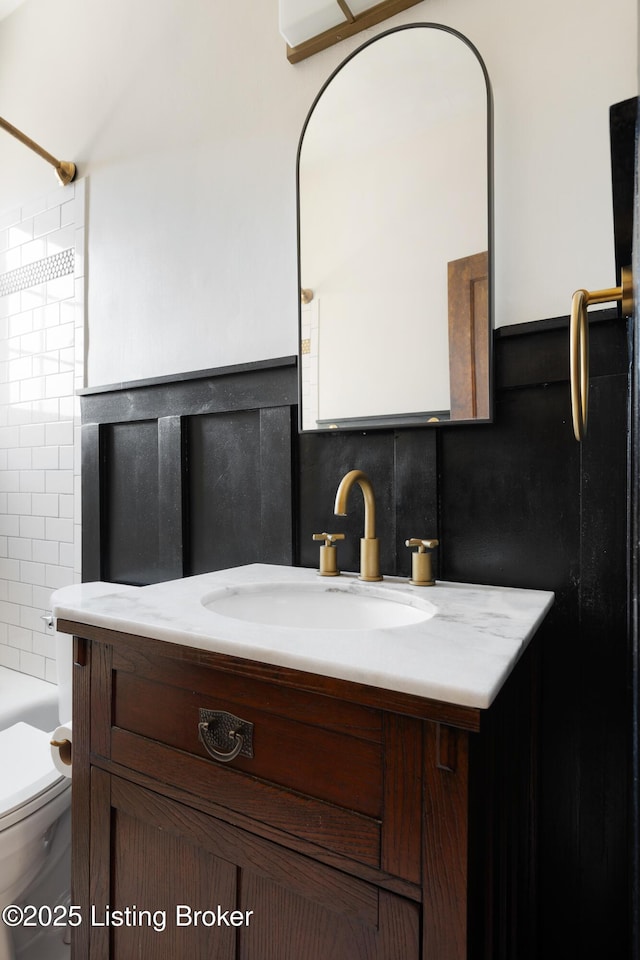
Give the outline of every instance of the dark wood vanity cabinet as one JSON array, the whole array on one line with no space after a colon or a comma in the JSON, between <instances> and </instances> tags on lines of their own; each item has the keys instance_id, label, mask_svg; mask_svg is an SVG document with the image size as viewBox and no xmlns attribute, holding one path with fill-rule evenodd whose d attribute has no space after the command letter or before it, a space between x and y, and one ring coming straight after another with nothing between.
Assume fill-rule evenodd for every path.
<instances>
[{"instance_id":1,"label":"dark wood vanity cabinet","mask_svg":"<svg viewBox=\"0 0 640 960\"><path fill-rule=\"evenodd\" d=\"M534 800L531 669L522 662L489 712L481 711L59 620L58 628L74 633L73 903L80 905L84 922L74 930L74 960L128 960L135 958L206 960L419 960L523 960L534 955ZM197 735L201 709L227 712L253 724L253 755L223 763L211 758Z\"/></svg>"}]
</instances>

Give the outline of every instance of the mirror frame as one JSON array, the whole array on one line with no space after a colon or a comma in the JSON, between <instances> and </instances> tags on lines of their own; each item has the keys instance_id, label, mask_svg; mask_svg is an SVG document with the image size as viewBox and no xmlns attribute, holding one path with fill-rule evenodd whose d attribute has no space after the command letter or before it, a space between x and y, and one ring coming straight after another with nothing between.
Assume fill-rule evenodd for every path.
<instances>
[{"instance_id":1,"label":"mirror frame","mask_svg":"<svg viewBox=\"0 0 640 960\"><path fill-rule=\"evenodd\" d=\"M491 85L485 62L474 44L460 32L443 24L428 22L418 22L398 26L384 31L362 44L340 63L324 83L313 101L303 125L298 144L296 160L296 216L298 319L298 433L326 433L365 432L371 429L392 429L412 427L441 427L488 423L493 422L494 408L494 352L493 345L495 329L494 304L494 252L493 121L493 101ZM416 28L421 29L436 29L456 37L466 45L476 57L483 74L486 88L487 182L488 306L488 352L489 416L484 418L426 421L417 414L389 414L382 417L360 418L361 422L342 427L329 427L303 428L302 389L302 304L300 294L302 289L301 238L300 158L306 131L318 103L328 86L351 60L368 47L389 35Z\"/></svg>"}]
</instances>

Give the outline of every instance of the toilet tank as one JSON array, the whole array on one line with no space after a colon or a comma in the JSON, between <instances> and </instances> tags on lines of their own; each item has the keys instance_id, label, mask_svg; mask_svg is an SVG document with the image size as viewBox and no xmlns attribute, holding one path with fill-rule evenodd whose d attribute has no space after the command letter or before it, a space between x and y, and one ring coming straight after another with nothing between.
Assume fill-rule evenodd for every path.
<instances>
[{"instance_id":1,"label":"toilet tank","mask_svg":"<svg viewBox=\"0 0 640 960\"><path fill-rule=\"evenodd\" d=\"M72 718L73 637L69 635L56 632L55 637L58 687L59 697L59 718L54 725L69 723ZM61 588L53 593L51 599L54 623L58 608L66 604L77 605L85 601L125 592L136 592L140 588L105 582L89 582Z\"/></svg>"},{"instance_id":2,"label":"toilet tank","mask_svg":"<svg viewBox=\"0 0 640 960\"><path fill-rule=\"evenodd\" d=\"M0 666L0 730L22 721L45 731L52 731L59 723L58 687L52 683Z\"/></svg>"},{"instance_id":3,"label":"toilet tank","mask_svg":"<svg viewBox=\"0 0 640 960\"><path fill-rule=\"evenodd\" d=\"M72 708L73 638L69 635L56 632L55 636L58 691L58 718L55 725L68 723L72 718Z\"/></svg>"},{"instance_id":4,"label":"toilet tank","mask_svg":"<svg viewBox=\"0 0 640 960\"><path fill-rule=\"evenodd\" d=\"M107 597L114 593L119 595L125 592L136 592L140 587L126 586L120 583L109 583L102 581L97 581L93 583L79 583L66 587L62 587L51 595L51 603L54 621L57 615L57 610L66 604L73 606L98 597ZM60 698L60 723L68 723L71 718L73 663L73 637L56 631L55 637L56 645L56 660L58 671L58 687ZM58 724L58 719L54 725Z\"/></svg>"}]
</instances>

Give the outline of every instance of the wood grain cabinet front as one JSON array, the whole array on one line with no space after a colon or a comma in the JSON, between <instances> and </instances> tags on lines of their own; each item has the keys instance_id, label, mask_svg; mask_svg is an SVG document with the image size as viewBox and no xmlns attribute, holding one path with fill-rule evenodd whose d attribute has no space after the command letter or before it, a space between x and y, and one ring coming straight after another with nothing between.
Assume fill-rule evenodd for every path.
<instances>
[{"instance_id":1,"label":"wood grain cabinet front","mask_svg":"<svg viewBox=\"0 0 640 960\"><path fill-rule=\"evenodd\" d=\"M113 709L110 742L110 760L155 778L161 770L163 783L184 789L199 798L373 866L379 866L383 809L383 724L381 711L289 690L272 683L241 678L222 671L167 662L160 657L151 663L131 654L114 656L112 669ZM212 759L198 734L202 710L237 717L252 727L252 757L238 756L228 763Z\"/></svg>"},{"instance_id":2,"label":"wood grain cabinet front","mask_svg":"<svg viewBox=\"0 0 640 960\"><path fill-rule=\"evenodd\" d=\"M245 960L359 960L526 960L531 954L499 946L498 927L520 951L526 924L499 915L500 862L512 878L512 863L495 829L507 808L514 817L513 795L501 797L492 772L500 736L515 726L503 722L511 706L486 717L487 734L451 725L445 705L423 703L415 713L377 705L377 691L342 681L321 682L310 675L74 624L77 638L74 689L73 895L88 921L74 931L74 960L128 960L133 957ZM240 752L221 742L214 748L223 759L212 758L202 739L223 714L251 745ZM203 716L216 718L202 732Z\"/></svg>"},{"instance_id":3,"label":"wood grain cabinet front","mask_svg":"<svg viewBox=\"0 0 640 960\"><path fill-rule=\"evenodd\" d=\"M106 925L93 927L89 956L173 960L177 958L265 960L325 960L416 960L420 956L419 905L305 857L115 776L97 769L92 780L94 815L112 826L95 837L94 857L99 857L105 871L92 874L91 903L109 904L109 913L101 906L97 917ZM128 916L130 922L115 925L106 921Z\"/></svg>"}]
</instances>

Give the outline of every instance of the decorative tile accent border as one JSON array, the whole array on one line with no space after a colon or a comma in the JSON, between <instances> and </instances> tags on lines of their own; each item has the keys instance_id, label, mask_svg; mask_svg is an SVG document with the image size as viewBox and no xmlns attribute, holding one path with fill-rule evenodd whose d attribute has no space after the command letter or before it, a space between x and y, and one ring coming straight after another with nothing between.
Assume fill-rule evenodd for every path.
<instances>
[{"instance_id":1,"label":"decorative tile accent border","mask_svg":"<svg viewBox=\"0 0 640 960\"><path fill-rule=\"evenodd\" d=\"M75 248L70 248L35 262L8 272L0 277L0 297L12 294L36 285L73 273L75 266Z\"/></svg>"}]
</instances>

